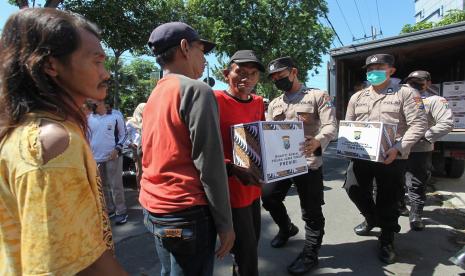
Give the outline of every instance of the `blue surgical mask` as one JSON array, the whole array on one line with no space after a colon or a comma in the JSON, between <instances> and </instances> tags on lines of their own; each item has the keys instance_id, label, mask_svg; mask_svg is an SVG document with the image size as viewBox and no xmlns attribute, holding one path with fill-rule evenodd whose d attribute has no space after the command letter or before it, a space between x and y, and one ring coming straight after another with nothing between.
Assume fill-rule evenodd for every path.
<instances>
[{"instance_id":1,"label":"blue surgical mask","mask_svg":"<svg viewBox=\"0 0 465 276\"><path fill-rule=\"evenodd\" d=\"M367 72L367 81L368 81L373 85L379 85L386 81L387 77L387 74L385 70L374 70Z\"/></svg>"}]
</instances>

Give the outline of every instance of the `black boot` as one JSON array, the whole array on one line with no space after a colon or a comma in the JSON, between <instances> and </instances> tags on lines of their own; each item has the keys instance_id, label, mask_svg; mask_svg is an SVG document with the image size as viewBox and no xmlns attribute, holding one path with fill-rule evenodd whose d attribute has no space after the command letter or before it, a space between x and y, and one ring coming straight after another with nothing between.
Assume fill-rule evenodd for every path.
<instances>
[{"instance_id":1,"label":"black boot","mask_svg":"<svg viewBox=\"0 0 465 276\"><path fill-rule=\"evenodd\" d=\"M460 251L456 253L457 254L450 258L449 257L449 261L451 261L451 262L465 270L465 245Z\"/></svg>"},{"instance_id":2,"label":"black boot","mask_svg":"<svg viewBox=\"0 0 465 276\"><path fill-rule=\"evenodd\" d=\"M288 229L284 230L280 229L277 235L273 238L271 242L271 246L275 248L280 248L284 246L287 242L289 238L296 235L299 231L298 227L291 223Z\"/></svg>"},{"instance_id":3,"label":"black boot","mask_svg":"<svg viewBox=\"0 0 465 276\"><path fill-rule=\"evenodd\" d=\"M401 200L399 207L399 212L400 216L403 216L408 217L410 212L409 211L406 206L406 204L404 200Z\"/></svg>"},{"instance_id":4,"label":"black boot","mask_svg":"<svg viewBox=\"0 0 465 276\"><path fill-rule=\"evenodd\" d=\"M412 205L409 218L410 224L411 229L415 231L422 231L425 227L425 226L422 220L422 210L424 208L416 205Z\"/></svg>"},{"instance_id":5,"label":"black boot","mask_svg":"<svg viewBox=\"0 0 465 276\"><path fill-rule=\"evenodd\" d=\"M379 259L383 262L387 264L391 264L395 262L396 255L394 249L393 244L394 236L394 232L382 231L379 239L380 245L379 255Z\"/></svg>"},{"instance_id":6,"label":"black boot","mask_svg":"<svg viewBox=\"0 0 465 276\"><path fill-rule=\"evenodd\" d=\"M376 226L368 224L366 220L365 220L354 228L355 235L356 234L360 236L368 236L370 235L370 231Z\"/></svg>"},{"instance_id":7,"label":"black boot","mask_svg":"<svg viewBox=\"0 0 465 276\"><path fill-rule=\"evenodd\" d=\"M308 252L304 249L298 256L287 268L288 272L293 275L299 275L304 274L312 269L318 265L318 256L317 254L312 252Z\"/></svg>"},{"instance_id":8,"label":"black boot","mask_svg":"<svg viewBox=\"0 0 465 276\"><path fill-rule=\"evenodd\" d=\"M305 240L304 247L302 251L298 256L287 268L289 273L293 275L298 275L303 274L309 271L318 265L318 252L321 246L324 233L324 220L322 225L312 225L312 223L306 224L306 235ZM315 231L315 228L320 229Z\"/></svg>"},{"instance_id":9,"label":"black boot","mask_svg":"<svg viewBox=\"0 0 465 276\"><path fill-rule=\"evenodd\" d=\"M378 226L376 222L376 220L374 216L372 215L366 216L368 215L364 215L365 217L365 221L364 221L355 227L354 230L355 234L359 235L360 236L369 236L370 234L370 232L373 228Z\"/></svg>"}]
</instances>

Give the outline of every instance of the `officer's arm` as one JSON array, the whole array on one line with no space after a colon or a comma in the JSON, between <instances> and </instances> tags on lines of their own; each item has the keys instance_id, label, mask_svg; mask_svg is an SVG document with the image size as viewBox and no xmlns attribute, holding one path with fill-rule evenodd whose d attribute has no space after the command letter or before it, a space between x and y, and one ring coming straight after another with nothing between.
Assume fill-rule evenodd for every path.
<instances>
[{"instance_id":1,"label":"officer's arm","mask_svg":"<svg viewBox=\"0 0 465 276\"><path fill-rule=\"evenodd\" d=\"M272 114L273 110L273 106L275 102L275 100L273 100L273 102L272 100L268 106L268 108L266 116L266 121L271 121L273 120L273 116Z\"/></svg>"},{"instance_id":2,"label":"officer's arm","mask_svg":"<svg viewBox=\"0 0 465 276\"><path fill-rule=\"evenodd\" d=\"M336 136L337 132L337 123L335 114L335 110L331 102L330 98L328 94L322 91L318 91L316 97L317 101L318 113L320 120L321 125L320 130L314 138L319 141L322 149L325 149L331 140Z\"/></svg>"},{"instance_id":3,"label":"officer's arm","mask_svg":"<svg viewBox=\"0 0 465 276\"><path fill-rule=\"evenodd\" d=\"M356 120L355 111L355 95L357 94L354 94L350 99L347 107L345 119L347 121L354 121Z\"/></svg>"},{"instance_id":4,"label":"officer's arm","mask_svg":"<svg viewBox=\"0 0 465 276\"><path fill-rule=\"evenodd\" d=\"M403 115L405 116L405 120L408 127L406 131L401 140L397 142L394 146L399 152L402 155L407 155L412 147L419 139L423 137L426 131L428 126L427 122L427 118L424 110L424 106L420 97L417 91L411 88L407 87L403 87L399 93L403 100L402 111Z\"/></svg>"},{"instance_id":5,"label":"officer's arm","mask_svg":"<svg viewBox=\"0 0 465 276\"><path fill-rule=\"evenodd\" d=\"M431 104L431 114L436 124L426 131L425 135L425 139L432 143L436 141L441 137L447 134L452 130L454 125L453 120L453 115L451 110L448 104L447 100L441 97L435 97Z\"/></svg>"}]
</instances>

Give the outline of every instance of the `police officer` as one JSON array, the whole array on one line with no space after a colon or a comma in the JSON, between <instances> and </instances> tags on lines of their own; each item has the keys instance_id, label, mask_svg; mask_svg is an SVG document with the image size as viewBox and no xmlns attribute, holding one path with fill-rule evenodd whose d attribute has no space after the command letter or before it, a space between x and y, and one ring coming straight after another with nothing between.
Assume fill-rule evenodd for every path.
<instances>
[{"instance_id":1,"label":"police officer","mask_svg":"<svg viewBox=\"0 0 465 276\"><path fill-rule=\"evenodd\" d=\"M322 159L321 153L335 136L337 131L336 126L335 112L328 94L323 91L308 88L297 79L298 71L291 57L282 57L270 62L268 66L268 73L277 88L285 93L271 101L268 108L267 120L282 121L293 121L298 120L303 122L306 139L304 150L309 168L308 173L281 181L264 185L262 192L263 207L269 211L274 221L279 227L279 232L271 242L271 246L276 248L283 247L289 238L297 234L299 230L290 220L283 202L290 187L293 182L297 188L302 212L302 217L306 224L305 228L306 232L303 251L299 255L288 267L289 274L303 274L318 264L318 252L322 242L325 221L321 207L324 203L323 192Z\"/></svg>"},{"instance_id":2,"label":"police officer","mask_svg":"<svg viewBox=\"0 0 465 276\"><path fill-rule=\"evenodd\" d=\"M407 162L407 171L405 179L411 208L410 209L409 219L411 228L416 231L420 231L424 229L424 224L422 220L422 213L426 198L426 182L430 175L430 169L432 166L432 152L435 142L441 137L449 133L453 128L453 115L446 99L437 95L429 88L431 85L431 77L428 71L413 71L405 80L409 85L419 91L424 105L428 124L428 129L423 137L413 146Z\"/></svg>"},{"instance_id":3,"label":"police officer","mask_svg":"<svg viewBox=\"0 0 465 276\"><path fill-rule=\"evenodd\" d=\"M364 222L354 228L355 233L359 235L368 235L371 229L376 226L381 227L379 259L386 263L393 263L395 259L395 253L393 247L394 233L401 231L398 222L399 212L398 207L400 200L407 159L411 148L425 133L427 126L424 107L417 91L409 86L397 84L389 79L395 72L393 56L385 54L376 54L367 58L364 67L367 71L367 79L372 85L354 94L350 99L346 115L346 120L355 121L366 121L390 123L397 124L396 142L390 149L386 151L384 163L355 159L353 161L353 171L358 185L352 185L348 190L349 197L355 204L365 218ZM373 179L377 180L376 204L373 199Z\"/></svg>"}]
</instances>

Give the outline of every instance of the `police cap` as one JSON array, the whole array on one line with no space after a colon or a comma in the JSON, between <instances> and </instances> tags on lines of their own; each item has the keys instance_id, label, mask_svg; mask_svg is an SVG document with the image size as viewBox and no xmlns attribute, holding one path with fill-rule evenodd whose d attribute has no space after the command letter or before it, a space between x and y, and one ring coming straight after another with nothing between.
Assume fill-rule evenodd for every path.
<instances>
[{"instance_id":1,"label":"police cap","mask_svg":"<svg viewBox=\"0 0 465 276\"><path fill-rule=\"evenodd\" d=\"M287 56L286 57L282 57L271 61L268 65L268 76L274 73L282 71L286 69L293 68L295 67L295 64L291 57Z\"/></svg>"},{"instance_id":2,"label":"police cap","mask_svg":"<svg viewBox=\"0 0 465 276\"><path fill-rule=\"evenodd\" d=\"M411 72L408 76L404 81L405 82L413 78L420 79L424 80L429 81L431 80L431 76L429 72L420 70L415 71Z\"/></svg>"},{"instance_id":3,"label":"police cap","mask_svg":"<svg viewBox=\"0 0 465 276\"><path fill-rule=\"evenodd\" d=\"M376 54L374 55L368 56L366 59L365 66L364 64L363 69L372 64L387 64L391 66L394 65L395 59L392 55L388 54Z\"/></svg>"}]
</instances>

